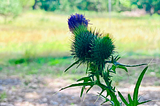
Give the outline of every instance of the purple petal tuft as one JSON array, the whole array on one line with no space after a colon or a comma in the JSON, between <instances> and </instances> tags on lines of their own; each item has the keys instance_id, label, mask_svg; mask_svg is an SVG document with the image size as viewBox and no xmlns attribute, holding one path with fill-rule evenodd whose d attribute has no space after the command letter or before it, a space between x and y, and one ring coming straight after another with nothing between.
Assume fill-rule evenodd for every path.
<instances>
[{"instance_id":1,"label":"purple petal tuft","mask_svg":"<svg viewBox=\"0 0 160 106\"><path fill-rule=\"evenodd\" d=\"M84 16L85 15L79 14L76 13L75 15L71 15L69 19L68 20L68 25L71 32L73 33L74 29L80 25L84 25L85 27L89 27L88 26L89 19L88 21Z\"/></svg>"}]
</instances>

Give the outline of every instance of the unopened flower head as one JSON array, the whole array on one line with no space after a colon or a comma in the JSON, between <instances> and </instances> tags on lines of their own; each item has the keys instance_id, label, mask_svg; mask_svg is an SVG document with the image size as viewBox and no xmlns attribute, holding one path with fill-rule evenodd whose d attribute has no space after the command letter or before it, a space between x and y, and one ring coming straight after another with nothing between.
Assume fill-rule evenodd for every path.
<instances>
[{"instance_id":1,"label":"unopened flower head","mask_svg":"<svg viewBox=\"0 0 160 106\"><path fill-rule=\"evenodd\" d=\"M99 37L91 43L94 45L91 47L92 52L91 50L92 55L91 56L93 61L98 64L104 64L106 59L108 59L114 52L115 47L112 40L109 36L109 34L106 34L108 35L101 37Z\"/></svg>"},{"instance_id":2,"label":"unopened flower head","mask_svg":"<svg viewBox=\"0 0 160 106\"><path fill-rule=\"evenodd\" d=\"M85 15L79 14L76 13L75 15L71 15L69 19L68 20L68 25L71 32L72 32L72 34L75 29L76 28L80 25L82 25L86 27L87 29L89 21L90 20L88 20L83 16Z\"/></svg>"},{"instance_id":3,"label":"unopened flower head","mask_svg":"<svg viewBox=\"0 0 160 106\"><path fill-rule=\"evenodd\" d=\"M113 54L115 46L114 45L111 38L107 35L103 37L101 36L102 34L96 31L89 30L88 28L88 24L89 20L88 20L81 14L74 14L76 15L71 15L69 19L68 20L68 24L70 31L76 36L73 36L73 41L71 49L72 56L76 59L80 61L82 63L89 63L93 62L100 65L101 64L105 63L106 58L107 59Z\"/></svg>"}]
</instances>

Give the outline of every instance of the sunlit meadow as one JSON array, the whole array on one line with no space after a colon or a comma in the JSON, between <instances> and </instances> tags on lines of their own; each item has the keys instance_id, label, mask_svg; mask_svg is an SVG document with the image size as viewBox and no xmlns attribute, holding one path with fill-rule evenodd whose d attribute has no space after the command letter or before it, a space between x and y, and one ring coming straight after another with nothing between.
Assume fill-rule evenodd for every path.
<instances>
[{"instance_id":1,"label":"sunlit meadow","mask_svg":"<svg viewBox=\"0 0 160 106\"><path fill-rule=\"evenodd\" d=\"M0 58L9 57L13 58L24 57L49 56L66 56L71 55L69 51L71 43L71 38L72 34L68 31L67 20L70 15L58 15L55 13L48 13L41 11L35 12L28 12L20 15L17 19L13 20L8 19L8 23L4 23L2 16L0 19ZM156 16L157 17L150 17L132 18L120 17L122 16L117 17L113 17L109 18L108 15L104 15L100 18L101 13L97 14L90 14L88 13L84 16L89 17L90 21L89 27L93 30L97 30L103 33L110 33L112 36L118 52L125 57L126 56L134 56L138 55L145 56L159 56L160 48L160 17Z\"/></svg>"}]
</instances>

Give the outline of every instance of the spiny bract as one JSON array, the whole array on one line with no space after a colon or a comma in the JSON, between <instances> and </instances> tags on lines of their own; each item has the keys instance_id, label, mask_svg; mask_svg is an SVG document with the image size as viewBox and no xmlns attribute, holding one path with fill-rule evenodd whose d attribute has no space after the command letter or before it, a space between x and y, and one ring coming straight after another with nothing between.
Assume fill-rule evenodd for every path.
<instances>
[{"instance_id":1,"label":"spiny bract","mask_svg":"<svg viewBox=\"0 0 160 106\"><path fill-rule=\"evenodd\" d=\"M84 29L86 28L82 28L85 26L79 26L74 33L75 35L73 39L73 41L71 49L72 54L74 57L75 58L79 60L84 63L86 62L90 62L91 58L91 52L92 44L93 40L98 36L96 36L91 32L87 30ZM80 29L82 30L77 30Z\"/></svg>"},{"instance_id":2,"label":"spiny bract","mask_svg":"<svg viewBox=\"0 0 160 106\"><path fill-rule=\"evenodd\" d=\"M107 36L101 37L97 37L97 39L96 39L91 43L93 44L91 50L92 50L91 53L92 53L91 56L92 60L96 63L99 64L103 64L105 61L107 59L112 55L115 47L113 44L112 40L109 36L108 34Z\"/></svg>"}]
</instances>

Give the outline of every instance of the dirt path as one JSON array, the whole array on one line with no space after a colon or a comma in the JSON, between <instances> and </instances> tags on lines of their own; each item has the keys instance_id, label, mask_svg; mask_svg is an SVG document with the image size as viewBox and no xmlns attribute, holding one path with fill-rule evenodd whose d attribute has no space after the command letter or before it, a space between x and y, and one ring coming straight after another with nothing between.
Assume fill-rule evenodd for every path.
<instances>
[{"instance_id":1,"label":"dirt path","mask_svg":"<svg viewBox=\"0 0 160 106\"><path fill-rule=\"evenodd\" d=\"M101 102L102 104L103 99L101 98L100 98L95 102L97 98L96 94L99 90L98 88L94 88L85 96L81 98L79 97L80 93L80 87L72 88L67 89L60 92L59 93L60 88L64 87L68 85L74 81L60 78L48 78L34 77L29 80L24 80L16 78L0 79L0 87L1 99L0 106L99 106ZM152 86L143 84L143 86L141 86L140 91L141 101L150 99L153 100L153 101L141 106L160 106L160 87L158 86ZM129 86L124 88L120 87L117 89L123 93L123 95L127 96L127 93L132 93L134 87L133 85L129 85ZM144 82L150 79L146 78L145 78L143 82ZM109 104L106 104L102 106L109 106Z\"/></svg>"},{"instance_id":2,"label":"dirt path","mask_svg":"<svg viewBox=\"0 0 160 106\"><path fill-rule=\"evenodd\" d=\"M0 78L0 106L99 106L103 101L102 97L97 100L97 94L100 90L96 87L92 89L89 93L85 95L81 98L79 97L81 88L80 87L72 88L67 89L60 92L59 90L63 87L64 87L71 84L71 83L75 83L75 81L64 78L51 77L45 76L47 77L41 77L37 75L25 76L26 78L14 76L10 75L7 74L3 77ZM160 59L145 59L141 59L137 61L137 59L121 59L122 64L123 63L128 63L132 64L139 63L148 63L152 60L152 64L153 63L157 65L152 65L151 69L155 70L154 71L150 71L149 74L154 74L149 77L145 76L142 82L142 86L140 87L140 91L141 101L148 100L152 100L152 101L141 106L160 106L160 78L156 77L156 73L154 72L159 72L159 68L158 64L160 63ZM127 97L127 94L133 92L134 86L126 81L120 81L117 90L121 91L124 96ZM140 75L134 72L133 72L134 77ZM8 70L10 70L13 68L17 69L14 67L9 67ZM111 106L108 104L106 104L102 106ZM143 67L137 67L141 70L142 70ZM3 76L4 70L0 75Z\"/></svg>"}]
</instances>

